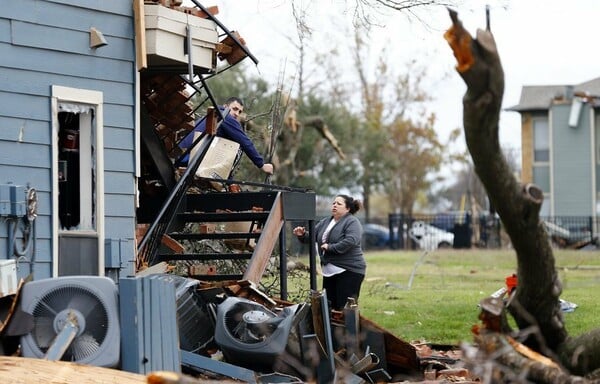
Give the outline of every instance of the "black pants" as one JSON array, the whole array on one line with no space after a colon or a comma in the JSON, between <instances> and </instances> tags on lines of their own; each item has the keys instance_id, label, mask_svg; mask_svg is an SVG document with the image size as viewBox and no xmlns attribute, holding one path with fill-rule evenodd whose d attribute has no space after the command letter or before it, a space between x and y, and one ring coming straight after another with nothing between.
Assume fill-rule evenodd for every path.
<instances>
[{"instance_id":1,"label":"black pants","mask_svg":"<svg viewBox=\"0 0 600 384\"><path fill-rule=\"evenodd\" d=\"M342 273L327 277L323 277L323 288L326 292L327 297L330 304L330 309L341 310L345 306L348 297L351 297L358 301L361 285L364 279L365 275L346 270Z\"/></svg>"}]
</instances>

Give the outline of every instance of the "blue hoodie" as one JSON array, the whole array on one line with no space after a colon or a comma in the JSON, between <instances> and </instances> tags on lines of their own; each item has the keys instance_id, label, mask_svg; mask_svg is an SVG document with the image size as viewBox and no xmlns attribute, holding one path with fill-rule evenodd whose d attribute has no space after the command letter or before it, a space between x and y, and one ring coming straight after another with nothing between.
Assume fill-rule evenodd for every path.
<instances>
[{"instance_id":1,"label":"blue hoodie","mask_svg":"<svg viewBox=\"0 0 600 384\"><path fill-rule=\"evenodd\" d=\"M220 125L217 131L217 136L222 137L237 142L243 151L258 168L262 168L265 162L263 158L256 149L253 143L243 130L241 125L236 118L228 114ZM206 119L203 118L196 123L194 130L188 133L184 139L179 143L179 147L186 151L192 144L194 135L193 132L204 132ZM189 160L189 154L186 154L181 160L181 164L187 164ZM224 107L219 107L222 113L224 111Z\"/></svg>"}]
</instances>

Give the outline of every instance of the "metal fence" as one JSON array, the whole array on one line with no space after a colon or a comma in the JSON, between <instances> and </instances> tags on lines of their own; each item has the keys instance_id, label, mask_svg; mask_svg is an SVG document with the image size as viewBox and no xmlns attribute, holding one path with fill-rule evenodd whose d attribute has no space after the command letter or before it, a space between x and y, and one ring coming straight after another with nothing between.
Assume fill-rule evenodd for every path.
<instances>
[{"instance_id":1,"label":"metal fence","mask_svg":"<svg viewBox=\"0 0 600 384\"><path fill-rule=\"evenodd\" d=\"M556 216L552 217L543 217L542 219L546 229L554 245L558 247L569 248L579 248L590 245L599 245L597 241L600 230L600 217L588 216Z\"/></svg>"},{"instance_id":2,"label":"metal fence","mask_svg":"<svg viewBox=\"0 0 600 384\"><path fill-rule=\"evenodd\" d=\"M433 249L446 247L459 248L488 248L493 249L511 247L510 240L504 231L501 221L497 215L483 214L473 217L470 213L460 212L451 212L438 214L409 216L402 214L389 214L386 224L385 219L373 220L387 228L387 241L382 241L381 236L385 239L386 235L385 231L374 232L369 226L365 232L366 239L362 242L366 248L373 248L377 244L393 249ZM568 248L577 249L585 247L597 247L600 228L600 217L586 216L553 216L551 217L541 217L553 246L561 248Z\"/></svg>"}]
</instances>

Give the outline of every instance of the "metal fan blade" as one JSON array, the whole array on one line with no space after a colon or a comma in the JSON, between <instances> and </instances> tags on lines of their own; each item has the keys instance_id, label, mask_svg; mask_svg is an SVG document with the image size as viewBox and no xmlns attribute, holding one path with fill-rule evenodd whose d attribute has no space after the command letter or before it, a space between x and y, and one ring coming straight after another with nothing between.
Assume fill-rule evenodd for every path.
<instances>
[{"instance_id":1,"label":"metal fan blade","mask_svg":"<svg viewBox=\"0 0 600 384\"><path fill-rule=\"evenodd\" d=\"M53 323L54 319L53 317L34 317L34 327L32 332L34 336L35 340L37 344L40 349L44 349L48 348L56 336Z\"/></svg>"},{"instance_id":2,"label":"metal fan blade","mask_svg":"<svg viewBox=\"0 0 600 384\"><path fill-rule=\"evenodd\" d=\"M238 337L239 338L245 333L246 329L246 325L244 322L240 321L232 330L232 334Z\"/></svg>"},{"instance_id":3,"label":"metal fan blade","mask_svg":"<svg viewBox=\"0 0 600 384\"><path fill-rule=\"evenodd\" d=\"M34 310L35 314L40 315L56 315L58 311L51 304L47 302L43 299L41 299L37 306Z\"/></svg>"},{"instance_id":4,"label":"metal fan blade","mask_svg":"<svg viewBox=\"0 0 600 384\"><path fill-rule=\"evenodd\" d=\"M90 334L86 332L79 336L75 338L71 344L70 351L74 361L80 361L93 355L100 349L100 345L94 337Z\"/></svg>"},{"instance_id":5,"label":"metal fan blade","mask_svg":"<svg viewBox=\"0 0 600 384\"><path fill-rule=\"evenodd\" d=\"M79 311L84 318L87 318L90 313L100 304L93 296L81 293L75 293L71 298L67 306L67 308L73 309Z\"/></svg>"}]
</instances>

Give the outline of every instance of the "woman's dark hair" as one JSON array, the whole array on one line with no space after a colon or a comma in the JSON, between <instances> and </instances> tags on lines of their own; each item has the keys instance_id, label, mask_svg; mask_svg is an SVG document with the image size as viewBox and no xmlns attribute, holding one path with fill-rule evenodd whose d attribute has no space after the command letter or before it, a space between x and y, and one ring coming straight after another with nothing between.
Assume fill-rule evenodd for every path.
<instances>
[{"instance_id":1,"label":"woman's dark hair","mask_svg":"<svg viewBox=\"0 0 600 384\"><path fill-rule=\"evenodd\" d=\"M344 200L346 208L349 208L349 213L353 214L359 211L362 206L361 201L357 200L350 196L342 194L340 194L336 197L340 197Z\"/></svg>"}]
</instances>

